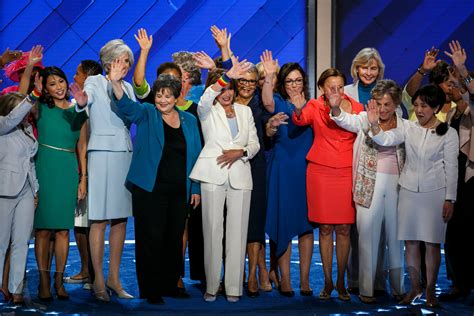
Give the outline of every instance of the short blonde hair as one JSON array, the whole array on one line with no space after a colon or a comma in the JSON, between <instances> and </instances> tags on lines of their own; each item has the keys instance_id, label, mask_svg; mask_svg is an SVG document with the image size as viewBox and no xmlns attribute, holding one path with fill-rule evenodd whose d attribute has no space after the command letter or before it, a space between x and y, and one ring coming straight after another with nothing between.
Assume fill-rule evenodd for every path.
<instances>
[{"instance_id":1,"label":"short blonde hair","mask_svg":"<svg viewBox=\"0 0 474 316\"><path fill-rule=\"evenodd\" d=\"M377 49L368 47L370 48L364 48L357 53L352 62L351 69L351 75L355 84L359 79L357 72L358 68L367 64L372 58L376 61L379 68L379 72L376 80L383 79L385 66Z\"/></svg>"},{"instance_id":2,"label":"short blonde hair","mask_svg":"<svg viewBox=\"0 0 474 316\"><path fill-rule=\"evenodd\" d=\"M123 40L119 39L115 39L108 42L101 48L100 53L100 60L103 68L105 69L106 73L108 73L111 63L116 59L124 53L128 53L130 68L134 65L134 57L132 52L130 48L125 44Z\"/></svg>"},{"instance_id":3,"label":"short blonde hair","mask_svg":"<svg viewBox=\"0 0 474 316\"><path fill-rule=\"evenodd\" d=\"M255 65L255 66L257 70L258 74L259 79L260 78L264 77L264 71L263 64L260 62ZM276 74L277 76L280 70L280 66L277 60L277 65Z\"/></svg>"}]
</instances>

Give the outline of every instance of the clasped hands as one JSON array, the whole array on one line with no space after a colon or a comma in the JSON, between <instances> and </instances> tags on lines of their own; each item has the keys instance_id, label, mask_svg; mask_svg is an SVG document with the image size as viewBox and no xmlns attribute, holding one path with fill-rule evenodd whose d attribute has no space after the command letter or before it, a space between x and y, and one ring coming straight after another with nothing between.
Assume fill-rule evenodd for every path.
<instances>
[{"instance_id":1,"label":"clasped hands","mask_svg":"<svg viewBox=\"0 0 474 316\"><path fill-rule=\"evenodd\" d=\"M223 168L227 166L228 169L230 169L234 162L238 160L243 157L244 150L242 149L232 149L230 150L222 150L223 154L217 157L217 162L220 167Z\"/></svg>"}]
</instances>

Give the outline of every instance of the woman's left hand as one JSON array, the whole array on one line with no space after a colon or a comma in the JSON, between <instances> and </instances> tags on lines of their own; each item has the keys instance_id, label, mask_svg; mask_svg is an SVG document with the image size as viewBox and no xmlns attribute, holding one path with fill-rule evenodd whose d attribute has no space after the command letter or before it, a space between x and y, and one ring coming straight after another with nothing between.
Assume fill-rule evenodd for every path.
<instances>
[{"instance_id":1,"label":"woman's left hand","mask_svg":"<svg viewBox=\"0 0 474 316\"><path fill-rule=\"evenodd\" d=\"M450 220L453 214L454 208L454 203L450 201L445 201L443 207L443 211L442 215L443 217L443 221L446 223Z\"/></svg>"},{"instance_id":2,"label":"woman's left hand","mask_svg":"<svg viewBox=\"0 0 474 316\"><path fill-rule=\"evenodd\" d=\"M81 200L85 198L87 194L87 178L85 177L81 177L78 187L78 191L77 198L79 200Z\"/></svg>"},{"instance_id":3,"label":"woman's left hand","mask_svg":"<svg viewBox=\"0 0 474 316\"><path fill-rule=\"evenodd\" d=\"M39 201L38 193L36 193L34 197L34 208L36 209L38 205Z\"/></svg>"},{"instance_id":4,"label":"woman's left hand","mask_svg":"<svg viewBox=\"0 0 474 316\"><path fill-rule=\"evenodd\" d=\"M190 203L193 207L193 209L196 209L200 203L201 199L200 195L198 194L192 194L191 197Z\"/></svg>"},{"instance_id":5,"label":"woman's left hand","mask_svg":"<svg viewBox=\"0 0 474 316\"><path fill-rule=\"evenodd\" d=\"M230 169L233 163L239 159L243 156L243 150L241 149L234 149L232 150L223 150L223 154L221 156L217 157L217 162L220 167L223 168L226 166Z\"/></svg>"}]
</instances>

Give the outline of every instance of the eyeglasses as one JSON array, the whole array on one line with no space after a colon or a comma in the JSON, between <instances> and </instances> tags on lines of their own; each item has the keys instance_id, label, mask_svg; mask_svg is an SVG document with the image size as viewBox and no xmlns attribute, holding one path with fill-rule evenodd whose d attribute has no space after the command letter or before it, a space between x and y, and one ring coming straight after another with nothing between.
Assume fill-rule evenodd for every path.
<instances>
[{"instance_id":1,"label":"eyeglasses","mask_svg":"<svg viewBox=\"0 0 474 316\"><path fill-rule=\"evenodd\" d=\"M249 80L241 78L242 79L238 79L238 83L244 85L255 85L257 82L257 80Z\"/></svg>"},{"instance_id":2,"label":"eyeglasses","mask_svg":"<svg viewBox=\"0 0 474 316\"><path fill-rule=\"evenodd\" d=\"M303 83L303 78L297 78L299 79L291 80L286 80L284 81L285 85L290 86L294 84L298 85L302 85Z\"/></svg>"}]
</instances>

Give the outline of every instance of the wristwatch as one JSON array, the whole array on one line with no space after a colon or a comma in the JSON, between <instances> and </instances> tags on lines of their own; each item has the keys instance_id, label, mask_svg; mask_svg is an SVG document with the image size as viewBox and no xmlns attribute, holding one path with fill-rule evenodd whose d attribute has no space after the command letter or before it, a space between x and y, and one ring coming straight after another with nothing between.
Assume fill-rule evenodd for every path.
<instances>
[{"instance_id":1,"label":"wristwatch","mask_svg":"<svg viewBox=\"0 0 474 316\"><path fill-rule=\"evenodd\" d=\"M448 199L446 200L444 200L453 204L457 201L456 200Z\"/></svg>"},{"instance_id":2,"label":"wristwatch","mask_svg":"<svg viewBox=\"0 0 474 316\"><path fill-rule=\"evenodd\" d=\"M243 157L248 157L248 153L246 149L243 149Z\"/></svg>"}]
</instances>

